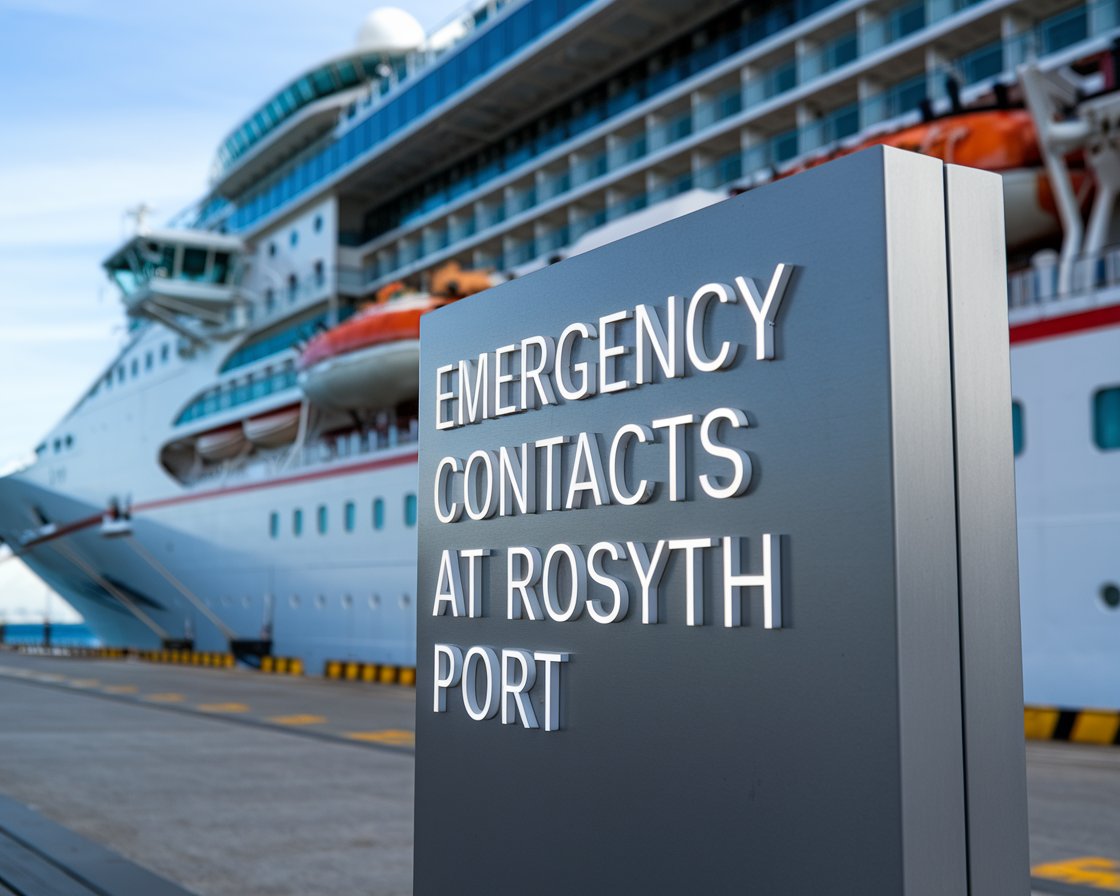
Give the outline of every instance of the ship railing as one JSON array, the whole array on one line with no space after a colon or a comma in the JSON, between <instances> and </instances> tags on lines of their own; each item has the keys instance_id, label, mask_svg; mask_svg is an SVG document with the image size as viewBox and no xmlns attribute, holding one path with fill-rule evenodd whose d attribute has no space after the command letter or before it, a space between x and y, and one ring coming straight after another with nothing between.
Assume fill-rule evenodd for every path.
<instances>
[{"instance_id":1,"label":"ship railing","mask_svg":"<svg viewBox=\"0 0 1120 896\"><path fill-rule=\"evenodd\" d=\"M1071 290L1066 294L1061 294L1058 285L1059 255L1050 249L1036 254L1029 268L1008 272L1008 309L1026 309L1074 299L1082 300L1114 287L1120 287L1120 246L1113 246L1096 253L1079 258L1073 265Z\"/></svg>"},{"instance_id":2,"label":"ship railing","mask_svg":"<svg viewBox=\"0 0 1120 896\"><path fill-rule=\"evenodd\" d=\"M184 483L190 489L214 489L251 482L263 481L309 467L329 465L388 452L416 443L418 439L418 422L414 417L394 424L376 426L366 431L319 437L299 447L251 453L216 466L200 468Z\"/></svg>"}]
</instances>

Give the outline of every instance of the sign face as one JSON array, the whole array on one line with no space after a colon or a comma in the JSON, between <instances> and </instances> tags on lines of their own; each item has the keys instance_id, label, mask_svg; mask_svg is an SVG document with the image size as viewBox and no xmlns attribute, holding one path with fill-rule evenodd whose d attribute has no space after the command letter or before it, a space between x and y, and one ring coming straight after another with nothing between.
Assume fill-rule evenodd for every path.
<instances>
[{"instance_id":1,"label":"sign face","mask_svg":"<svg viewBox=\"0 0 1120 896\"><path fill-rule=\"evenodd\" d=\"M876 148L743 195L425 316L422 328L415 893L489 893L1022 893L1027 889L1023 754L1020 711L1010 420L998 178L894 150ZM982 804L1008 821L997 836L969 829ZM986 236L956 245L946 217L973 220ZM954 418L954 371L973 392L967 420ZM957 494L968 475L992 485L982 501ZM977 719L968 699L972 688L995 699L994 709ZM949 311L950 288L987 311ZM983 613L971 608L973 578L986 589ZM983 642L997 635L1006 655L992 659Z\"/></svg>"}]
</instances>

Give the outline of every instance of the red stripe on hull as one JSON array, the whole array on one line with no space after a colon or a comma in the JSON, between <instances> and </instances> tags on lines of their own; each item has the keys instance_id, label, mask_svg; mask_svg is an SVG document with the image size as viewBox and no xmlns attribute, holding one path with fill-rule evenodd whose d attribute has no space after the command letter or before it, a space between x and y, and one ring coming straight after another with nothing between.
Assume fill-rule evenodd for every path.
<instances>
[{"instance_id":1,"label":"red stripe on hull","mask_svg":"<svg viewBox=\"0 0 1120 896\"><path fill-rule=\"evenodd\" d=\"M253 483L145 502L133 505L133 512L143 512L196 501L223 497L246 492L366 472L414 463L418 462L418 454L412 453L397 457L370 461L345 467L311 472L265 482ZM60 527L52 533L35 538L21 547L25 550L98 524L102 521L101 514L77 520Z\"/></svg>"},{"instance_id":2,"label":"red stripe on hull","mask_svg":"<svg viewBox=\"0 0 1120 896\"><path fill-rule=\"evenodd\" d=\"M1120 304L1094 309L1078 313L1011 326L1009 330L1009 340L1011 344L1030 342L1085 331L1107 327L1120 323Z\"/></svg>"}]
</instances>

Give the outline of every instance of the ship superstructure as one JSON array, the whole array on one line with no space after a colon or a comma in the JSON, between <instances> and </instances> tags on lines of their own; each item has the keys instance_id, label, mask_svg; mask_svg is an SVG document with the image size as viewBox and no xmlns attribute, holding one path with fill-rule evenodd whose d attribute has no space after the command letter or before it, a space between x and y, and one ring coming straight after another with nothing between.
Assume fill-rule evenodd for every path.
<instances>
[{"instance_id":1,"label":"ship superstructure","mask_svg":"<svg viewBox=\"0 0 1120 896\"><path fill-rule=\"evenodd\" d=\"M414 663L416 474L415 387L371 389L367 403L314 392L298 359L309 340L358 316L372 301L410 301L411 291L432 292L432 275L449 262L500 277L530 272L665 208L695 208L852 145L982 102L1009 108L1019 103L1019 67L1055 74L1108 55L1120 29L1117 0L986 0L715 2L708 0L495 0L471 7L428 38L400 11L378 10L363 25L358 46L298 75L234 128L218 149L208 194L163 229L141 229L105 261L124 298L130 333L118 356L39 447L34 465L0 482L0 535L109 642L150 646L161 640L191 639L203 650L255 640L316 670L327 658ZM1116 567L1120 462L1109 420L1120 375L1120 314L1084 331L1017 329L1097 307L1114 308L1110 220L1099 226L1106 276L1046 287L1045 248L1062 246L1063 210L1032 172L1023 181L1031 224L1013 251L1012 304L1028 697L1041 701L1120 704L1115 685L1091 682L1120 670L1120 568ZM1078 73L1070 108L1111 76L1099 66ZM1076 189L1091 189L1083 165L1069 175ZM957 132L945 127L935 139L952 152ZM1090 657L1080 647L1084 627L1096 632ZM1050 427L1068 413L1060 438Z\"/></svg>"}]
</instances>

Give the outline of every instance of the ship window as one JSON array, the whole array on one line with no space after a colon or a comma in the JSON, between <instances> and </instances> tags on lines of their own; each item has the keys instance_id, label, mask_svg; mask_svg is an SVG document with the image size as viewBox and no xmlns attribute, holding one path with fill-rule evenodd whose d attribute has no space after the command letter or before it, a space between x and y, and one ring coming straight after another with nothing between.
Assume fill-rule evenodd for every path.
<instances>
[{"instance_id":1,"label":"ship window","mask_svg":"<svg viewBox=\"0 0 1120 896\"><path fill-rule=\"evenodd\" d=\"M265 296L265 305L266 311L271 313L275 307L275 293L273 288L270 287L265 290L264 298Z\"/></svg>"},{"instance_id":2,"label":"ship window","mask_svg":"<svg viewBox=\"0 0 1120 896\"><path fill-rule=\"evenodd\" d=\"M64 440L66 449L69 449L73 447L74 440L72 435L67 435Z\"/></svg>"},{"instance_id":3,"label":"ship window","mask_svg":"<svg viewBox=\"0 0 1120 896\"><path fill-rule=\"evenodd\" d=\"M414 494L409 494L405 496L404 505L404 513L405 525L408 527L415 527L417 520L417 496Z\"/></svg>"},{"instance_id":4,"label":"ship window","mask_svg":"<svg viewBox=\"0 0 1120 896\"><path fill-rule=\"evenodd\" d=\"M316 608L321 610L325 608L327 601L326 595L318 594L316 600Z\"/></svg>"},{"instance_id":5,"label":"ship window","mask_svg":"<svg viewBox=\"0 0 1120 896\"><path fill-rule=\"evenodd\" d=\"M314 232L318 233L322 231L323 221L322 215L315 215L313 226Z\"/></svg>"},{"instance_id":6,"label":"ship window","mask_svg":"<svg viewBox=\"0 0 1120 896\"><path fill-rule=\"evenodd\" d=\"M138 376L139 372L139 361L137 358L133 358L130 365L131 372L131 376L134 378Z\"/></svg>"},{"instance_id":7,"label":"ship window","mask_svg":"<svg viewBox=\"0 0 1120 896\"><path fill-rule=\"evenodd\" d=\"M379 530L383 528L384 524L384 502L382 498L378 498L373 501L372 516L373 526L375 530Z\"/></svg>"},{"instance_id":8,"label":"ship window","mask_svg":"<svg viewBox=\"0 0 1120 896\"><path fill-rule=\"evenodd\" d=\"M197 248L186 248L183 255L182 274L183 278L193 280L197 280L202 278L206 270L207 254L205 250Z\"/></svg>"},{"instance_id":9,"label":"ship window","mask_svg":"<svg viewBox=\"0 0 1120 896\"><path fill-rule=\"evenodd\" d=\"M314 277L316 286L323 287L325 280L325 268L322 260L317 260L314 265Z\"/></svg>"},{"instance_id":10,"label":"ship window","mask_svg":"<svg viewBox=\"0 0 1120 896\"><path fill-rule=\"evenodd\" d=\"M1114 610L1120 608L1120 588L1114 583L1107 583L1100 589L1100 598L1107 608Z\"/></svg>"},{"instance_id":11,"label":"ship window","mask_svg":"<svg viewBox=\"0 0 1120 896\"><path fill-rule=\"evenodd\" d=\"M1120 386L1098 390L1094 396L1093 420L1094 434L1094 440L1098 448L1102 450L1113 450L1120 449Z\"/></svg>"},{"instance_id":12,"label":"ship window","mask_svg":"<svg viewBox=\"0 0 1120 896\"><path fill-rule=\"evenodd\" d=\"M53 450L57 455L61 450L61 441L58 437L53 440Z\"/></svg>"},{"instance_id":13,"label":"ship window","mask_svg":"<svg viewBox=\"0 0 1120 896\"><path fill-rule=\"evenodd\" d=\"M369 601L369 605L370 609L374 609L378 608L381 602L380 594L375 593L370 596Z\"/></svg>"},{"instance_id":14,"label":"ship window","mask_svg":"<svg viewBox=\"0 0 1120 896\"><path fill-rule=\"evenodd\" d=\"M299 236L297 230L292 230L290 234L289 241L291 246L294 247L298 244Z\"/></svg>"},{"instance_id":15,"label":"ship window","mask_svg":"<svg viewBox=\"0 0 1120 896\"><path fill-rule=\"evenodd\" d=\"M279 536L279 514L275 512L270 513L269 526L269 532L271 537L275 539Z\"/></svg>"},{"instance_id":16,"label":"ship window","mask_svg":"<svg viewBox=\"0 0 1120 896\"><path fill-rule=\"evenodd\" d=\"M1021 402L1013 400L1012 407L1013 452L1015 456L1022 454L1024 447L1024 434L1023 411Z\"/></svg>"},{"instance_id":17,"label":"ship window","mask_svg":"<svg viewBox=\"0 0 1120 896\"><path fill-rule=\"evenodd\" d=\"M300 598L298 594L293 594L290 598L290 606L294 609L299 607L300 603Z\"/></svg>"},{"instance_id":18,"label":"ship window","mask_svg":"<svg viewBox=\"0 0 1120 896\"><path fill-rule=\"evenodd\" d=\"M219 284L226 284L230 266L230 254L227 252L216 252L214 258L214 264L212 269L211 278L212 281Z\"/></svg>"},{"instance_id":19,"label":"ship window","mask_svg":"<svg viewBox=\"0 0 1120 896\"><path fill-rule=\"evenodd\" d=\"M341 603L344 609L351 609L353 606L353 597L349 594L344 594L341 599Z\"/></svg>"},{"instance_id":20,"label":"ship window","mask_svg":"<svg viewBox=\"0 0 1120 896\"><path fill-rule=\"evenodd\" d=\"M296 300L298 291L298 280L295 274L291 274L288 278L288 297L290 302L294 302Z\"/></svg>"},{"instance_id":21,"label":"ship window","mask_svg":"<svg viewBox=\"0 0 1120 896\"><path fill-rule=\"evenodd\" d=\"M117 366L117 378L118 382L123 382L125 378L125 368L123 364Z\"/></svg>"},{"instance_id":22,"label":"ship window","mask_svg":"<svg viewBox=\"0 0 1120 896\"><path fill-rule=\"evenodd\" d=\"M292 522L293 534L297 536L302 535L303 520L302 509L295 509L293 512Z\"/></svg>"},{"instance_id":23,"label":"ship window","mask_svg":"<svg viewBox=\"0 0 1120 896\"><path fill-rule=\"evenodd\" d=\"M355 526L356 510L354 502L347 502L344 506L344 523L345 531L352 532Z\"/></svg>"},{"instance_id":24,"label":"ship window","mask_svg":"<svg viewBox=\"0 0 1120 896\"><path fill-rule=\"evenodd\" d=\"M319 534L326 534L328 526L328 522L327 507L324 505L319 505L317 512L317 526Z\"/></svg>"},{"instance_id":25,"label":"ship window","mask_svg":"<svg viewBox=\"0 0 1120 896\"><path fill-rule=\"evenodd\" d=\"M271 258L275 256L277 251L275 243L270 243L268 247L268 254Z\"/></svg>"},{"instance_id":26,"label":"ship window","mask_svg":"<svg viewBox=\"0 0 1120 896\"><path fill-rule=\"evenodd\" d=\"M170 352L170 347L168 344L164 344L161 346L160 355L161 363L165 363L169 360Z\"/></svg>"}]
</instances>

